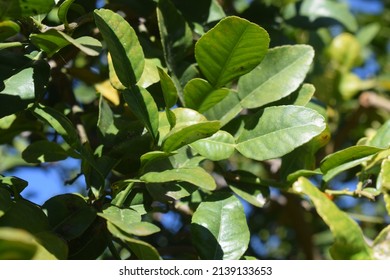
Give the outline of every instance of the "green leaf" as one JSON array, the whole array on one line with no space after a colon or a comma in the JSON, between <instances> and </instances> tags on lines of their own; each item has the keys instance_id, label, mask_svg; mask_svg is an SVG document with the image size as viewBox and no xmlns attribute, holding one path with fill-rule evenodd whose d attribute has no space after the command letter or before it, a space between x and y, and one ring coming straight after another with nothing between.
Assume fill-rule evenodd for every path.
<instances>
[{"instance_id":1,"label":"green leaf","mask_svg":"<svg viewBox=\"0 0 390 280\"><path fill-rule=\"evenodd\" d=\"M209 137L215 133L220 129L220 125L219 121L206 121L204 122L198 123L184 127L174 127L163 140L162 147L165 152L171 152L176 150L184 146L192 143L200 139Z\"/></svg>"},{"instance_id":2,"label":"green leaf","mask_svg":"<svg viewBox=\"0 0 390 280\"><path fill-rule=\"evenodd\" d=\"M208 159L215 161L227 159L234 153L235 149L235 140L233 136L227 132L223 131L218 131L210 137L201 139L197 141L190 144L191 148L192 148L201 155Z\"/></svg>"},{"instance_id":3,"label":"green leaf","mask_svg":"<svg viewBox=\"0 0 390 280\"><path fill-rule=\"evenodd\" d=\"M266 108L255 126L250 128L246 128L238 138L236 148L240 153L249 158L261 161L263 160L281 157L298 147L309 141L314 137L318 135L325 129L326 125L323 117L313 110L304 107L296 106L278 106L276 107L270 107Z\"/></svg>"},{"instance_id":4,"label":"green leaf","mask_svg":"<svg viewBox=\"0 0 390 280\"><path fill-rule=\"evenodd\" d=\"M359 165L368 160L373 156L382 150L382 149L370 146L353 146L331 154L326 157L321 161L320 168L324 175L323 179L326 183L335 176L340 173L344 171Z\"/></svg>"},{"instance_id":5,"label":"green leaf","mask_svg":"<svg viewBox=\"0 0 390 280\"><path fill-rule=\"evenodd\" d=\"M96 211L93 207L89 206L83 198L74 194L64 194L62 195L54 196L45 202L42 207L46 212L51 227L54 232L66 240L72 240L82 235L94 221L96 217Z\"/></svg>"},{"instance_id":6,"label":"green leaf","mask_svg":"<svg viewBox=\"0 0 390 280\"><path fill-rule=\"evenodd\" d=\"M0 19L8 18L15 19L19 19L23 17L27 17L36 15L41 14L46 14L51 10L54 5L54 0L30 0L26 1L22 0L14 0L10 1L4 0L0 0Z\"/></svg>"},{"instance_id":7,"label":"green leaf","mask_svg":"<svg viewBox=\"0 0 390 280\"><path fill-rule=\"evenodd\" d=\"M66 159L68 156L67 152L58 144L54 142L51 142L47 140L41 140L32 143L22 152L22 156L25 161L29 163L34 163L53 162L60 161Z\"/></svg>"},{"instance_id":8,"label":"green leaf","mask_svg":"<svg viewBox=\"0 0 390 280\"><path fill-rule=\"evenodd\" d=\"M9 176L3 177L5 176L0 175L0 186L7 186L11 187L11 188L14 193L13 195L16 196L22 192L28 185L28 182L20 178L13 176Z\"/></svg>"},{"instance_id":9,"label":"green leaf","mask_svg":"<svg viewBox=\"0 0 390 280\"><path fill-rule=\"evenodd\" d=\"M42 50L50 57L54 55L56 53L61 49L70 44L70 42L61 35L58 30L52 29L50 29L45 32L40 34L31 34L30 37L31 42L36 46Z\"/></svg>"},{"instance_id":10,"label":"green leaf","mask_svg":"<svg viewBox=\"0 0 390 280\"><path fill-rule=\"evenodd\" d=\"M119 15L110 10L104 9L94 10L95 22L101 33L111 55L113 64L116 74L121 82L126 88L135 85L139 80L142 75L145 63L143 50L138 40L138 38L134 30L126 20Z\"/></svg>"},{"instance_id":11,"label":"green leaf","mask_svg":"<svg viewBox=\"0 0 390 280\"><path fill-rule=\"evenodd\" d=\"M40 119L48 123L52 127L54 128L56 132L60 134L69 145L73 148L77 150L81 148L81 143L76 130L72 122L64 115L62 113L51 107L49 107L39 104L35 104L30 110Z\"/></svg>"},{"instance_id":12,"label":"green leaf","mask_svg":"<svg viewBox=\"0 0 390 280\"><path fill-rule=\"evenodd\" d=\"M211 108L207 110L204 114L209 120L218 120L221 122L221 126L223 126L230 122L233 119L241 112L243 108L241 105L239 97L237 92L231 90L229 94L220 102L215 105Z\"/></svg>"},{"instance_id":13,"label":"green leaf","mask_svg":"<svg viewBox=\"0 0 390 280\"><path fill-rule=\"evenodd\" d=\"M158 68L162 67L160 59L156 58L145 58L145 64L143 72L140 79L137 84L139 86L144 87L142 88L147 88L152 85L160 81L160 78Z\"/></svg>"},{"instance_id":14,"label":"green leaf","mask_svg":"<svg viewBox=\"0 0 390 280\"><path fill-rule=\"evenodd\" d=\"M103 210L103 213L98 213L98 215L102 217L108 221L110 223L114 225L123 231L132 234L131 230L132 226L132 224L141 222L141 215L137 212L131 209L122 209L112 205Z\"/></svg>"},{"instance_id":15,"label":"green leaf","mask_svg":"<svg viewBox=\"0 0 390 280\"><path fill-rule=\"evenodd\" d=\"M186 106L199 112L204 112L211 108L216 104L225 98L230 92L228 88L215 89L205 80L199 78L195 78L186 84L184 91L184 99Z\"/></svg>"},{"instance_id":16,"label":"green leaf","mask_svg":"<svg viewBox=\"0 0 390 280\"><path fill-rule=\"evenodd\" d=\"M151 135L154 140L158 139L159 115L157 106L153 98L149 92L145 88L134 86L129 89L124 90L122 93L126 102L131 110L137 117L145 126Z\"/></svg>"},{"instance_id":17,"label":"green leaf","mask_svg":"<svg viewBox=\"0 0 390 280\"><path fill-rule=\"evenodd\" d=\"M135 222L137 223L132 223L128 225L128 226L125 231L121 228L117 227L113 224L112 223L108 223L107 227L110 232L114 234L117 232L117 229L114 229L114 227L118 228L118 229L123 231L128 234L132 235L141 236L147 236L151 235L160 231L160 229L156 226L155 225L148 222Z\"/></svg>"},{"instance_id":18,"label":"green leaf","mask_svg":"<svg viewBox=\"0 0 390 280\"><path fill-rule=\"evenodd\" d=\"M269 50L263 61L252 71L246 75L240 78L238 85L238 91L242 106L245 108L256 108L278 100L289 95L296 90L305 78L308 71L313 60L314 54L314 50L309 45L296 45L292 46L287 46L277 47Z\"/></svg>"},{"instance_id":19,"label":"green leaf","mask_svg":"<svg viewBox=\"0 0 390 280\"><path fill-rule=\"evenodd\" d=\"M261 181L261 179L253 174L242 170L238 170L228 174L230 175L225 177L228 183L230 189L236 194L251 204L257 207L263 207L267 201L270 194L269 188L265 186L265 183Z\"/></svg>"},{"instance_id":20,"label":"green leaf","mask_svg":"<svg viewBox=\"0 0 390 280\"><path fill-rule=\"evenodd\" d=\"M305 106L309 103L312 98L314 94L316 89L315 88L312 84L303 84L302 86L297 93L297 96L294 101L293 105L301 106Z\"/></svg>"},{"instance_id":21,"label":"green leaf","mask_svg":"<svg viewBox=\"0 0 390 280\"><path fill-rule=\"evenodd\" d=\"M373 138L369 140L368 144L379 148L388 148L390 145L390 120L388 120L379 128Z\"/></svg>"},{"instance_id":22,"label":"green leaf","mask_svg":"<svg viewBox=\"0 0 390 280\"><path fill-rule=\"evenodd\" d=\"M354 33L357 30L358 26L356 19L349 9L348 5L341 3L336 2L329 0L304 0L301 6L300 13L303 16L307 16L311 22L321 18L331 18L336 20L343 24L347 28Z\"/></svg>"},{"instance_id":23,"label":"green leaf","mask_svg":"<svg viewBox=\"0 0 390 280\"><path fill-rule=\"evenodd\" d=\"M200 204L193 215L191 225L192 241L202 259L216 260L221 259L226 259L235 260L240 259L245 252L248 246L250 235L243 208L239 200L234 196L226 194L215 194Z\"/></svg>"},{"instance_id":24,"label":"green leaf","mask_svg":"<svg viewBox=\"0 0 390 280\"><path fill-rule=\"evenodd\" d=\"M7 227L2 227L0 230L0 260L26 260L33 259L37 252L39 244L34 241L34 237L26 231L19 229Z\"/></svg>"},{"instance_id":25,"label":"green leaf","mask_svg":"<svg viewBox=\"0 0 390 280\"><path fill-rule=\"evenodd\" d=\"M381 231L375 239L374 242L372 246L373 250L373 258L381 260L389 260L390 258L390 226L387 226Z\"/></svg>"},{"instance_id":26,"label":"green leaf","mask_svg":"<svg viewBox=\"0 0 390 280\"><path fill-rule=\"evenodd\" d=\"M169 202L181 200L183 198L188 197L193 193L199 189L192 184L185 182L180 182L157 183L150 183L146 186L148 191L153 198L158 201L163 202Z\"/></svg>"},{"instance_id":27,"label":"green leaf","mask_svg":"<svg viewBox=\"0 0 390 280\"><path fill-rule=\"evenodd\" d=\"M15 113L24 109L28 106L28 104L32 103L35 97L34 73L34 69L31 67L22 70L4 81L4 89L0 93L0 98L1 102L0 109L0 118Z\"/></svg>"},{"instance_id":28,"label":"green leaf","mask_svg":"<svg viewBox=\"0 0 390 280\"><path fill-rule=\"evenodd\" d=\"M179 70L180 66L192 47L193 43L192 31L183 17L177 10L170 0L158 0L157 14L159 30L165 58L168 68L172 72L177 76L179 76Z\"/></svg>"},{"instance_id":29,"label":"green leaf","mask_svg":"<svg viewBox=\"0 0 390 280\"><path fill-rule=\"evenodd\" d=\"M16 22L8 20L3 20L5 21L0 21L0 42L4 41L6 39L19 33L20 31L20 26Z\"/></svg>"},{"instance_id":30,"label":"green leaf","mask_svg":"<svg viewBox=\"0 0 390 280\"><path fill-rule=\"evenodd\" d=\"M67 16L68 12L72 5L75 0L65 0L59 7L57 13L59 20L63 23L64 23L65 28L67 29L69 25L68 23Z\"/></svg>"},{"instance_id":31,"label":"green leaf","mask_svg":"<svg viewBox=\"0 0 390 280\"><path fill-rule=\"evenodd\" d=\"M112 111L110 107L106 101L104 99L102 95L101 94L99 101L99 113L98 117L97 126L104 137L110 134L117 134L119 131L117 127L115 126L114 121L114 116Z\"/></svg>"},{"instance_id":32,"label":"green leaf","mask_svg":"<svg viewBox=\"0 0 390 280\"><path fill-rule=\"evenodd\" d=\"M202 189L210 191L216 189L216 184L214 178L202 168L198 167L192 168L180 168L162 171L163 172L150 172L145 174L140 177L141 180L147 183L155 183L178 182L187 182L192 184Z\"/></svg>"},{"instance_id":33,"label":"green leaf","mask_svg":"<svg viewBox=\"0 0 390 280\"><path fill-rule=\"evenodd\" d=\"M176 105L178 95L176 87L172 79L171 78L162 68L158 67L158 72L160 79L161 86L164 98L165 104L167 109L171 108Z\"/></svg>"},{"instance_id":34,"label":"green leaf","mask_svg":"<svg viewBox=\"0 0 390 280\"><path fill-rule=\"evenodd\" d=\"M5 188L1 188L0 186L0 218L4 215L9 208L11 208L12 204L12 200L11 199L10 194ZM1 176L0 178L2 179Z\"/></svg>"},{"instance_id":35,"label":"green leaf","mask_svg":"<svg viewBox=\"0 0 390 280\"><path fill-rule=\"evenodd\" d=\"M366 260L372 258L372 253L370 248L365 241L362 231L358 224L353 220L344 212L339 209L327 196L310 183L308 179L301 177L298 181L293 184L293 188L297 193L307 195L313 203L318 213L331 230L334 238L334 242L330 250L331 255L333 259L344 260L353 260L360 259Z\"/></svg>"},{"instance_id":36,"label":"green leaf","mask_svg":"<svg viewBox=\"0 0 390 280\"><path fill-rule=\"evenodd\" d=\"M141 163L141 168L139 169L143 170L147 169L147 167L151 165L155 162L160 160L165 159L171 156L172 154L173 153L168 153L161 151L152 151L145 154L144 154L140 157Z\"/></svg>"},{"instance_id":37,"label":"green leaf","mask_svg":"<svg viewBox=\"0 0 390 280\"><path fill-rule=\"evenodd\" d=\"M143 260L161 260L161 258L157 250L151 245L141 240L137 239L136 239L125 232L116 227L112 226L110 228L110 232L115 236L120 239L125 241L130 248L132 252L136 255L138 259Z\"/></svg>"},{"instance_id":38,"label":"green leaf","mask_svg":"<svg viewBox=\"0 0 390 280\"><path fill-rule=\"evenodd\" d=\"M381 27L380 23L376 22L372 22L374 23L367 24L361 27L361 28L356 35L356 38L359 42L361 46L366 46L370 44L373 39L377 36L381 28Z\"/></svg>"},{"instance_id":39,"label":"green leaf","mask_svg":"<svg viewBox=\"0 0 390 280\"><path fill-rule=\"evenodd\" d=\"M257 25L239 17L231 16L222 20L213 28L200 38L195 47L195 57L202 72L213 87L218 88L249 72L262 61L268 49L270 39L268 34L264 29Z\"/></svg>"}]
</instances>

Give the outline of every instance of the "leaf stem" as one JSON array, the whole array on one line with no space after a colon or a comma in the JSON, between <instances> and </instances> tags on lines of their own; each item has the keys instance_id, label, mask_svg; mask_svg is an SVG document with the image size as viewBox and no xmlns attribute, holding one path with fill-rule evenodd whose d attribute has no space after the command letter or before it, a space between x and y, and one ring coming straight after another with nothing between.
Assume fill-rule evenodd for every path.
<instances>
[{"instance_id":1,"label":"leaf stem","mask_svg":"<svg viewBox=\"0 0 390 280\"><path fill-rule=\"evenodd\" d=\"M345 190L325 190L326 193L333 196L349 196L353 197L358 198L364 197L369 199L370 200L374 201L375 200L375 196L370 193L363 190L360 190L358 189L354 191L352 191L348 189L343 189Z\"/></svg>"}]
</instances>

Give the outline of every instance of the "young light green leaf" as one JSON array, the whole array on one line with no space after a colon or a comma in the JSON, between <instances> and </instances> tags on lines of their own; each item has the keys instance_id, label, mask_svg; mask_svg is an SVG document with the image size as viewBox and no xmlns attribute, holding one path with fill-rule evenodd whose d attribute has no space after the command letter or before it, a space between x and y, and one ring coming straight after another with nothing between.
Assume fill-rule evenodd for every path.
<instances>
[{"instance_id":1,"label":"young light green leaf","mask_svg":"<svg viewBox=\"0 0 390 280\"><path fill-rule=\"evenodd\" d=\"M343 24L348 29L353 32L357 30L358 26L356 19L349 9L347 3L340 3L328 0L304 0L301 5L300 14L308 17L311 22L312 22L320 18L331 18L336 20Z\"/></svg>"},{"instance_id":2,"label":"young light green leaf","mask_svg":"<svg viewBox=\"0 0 390 280\"><path fill-rule=\"evenodd\" d=\"M249 72L262 61L268 49L270 39L268 33L261 27L244 19L235 16L231 16L222 20L213 28L200 38L195 47L195 57L202 72L207 79L214 88L219 88L239 77Z\"/></svg>"},{"instance_id":3,"label":"young light green leaf","mask_svg":"<svg viewBox=\"0 0 390 280\"><path fill-rule=\"evenodd\" d=\"M59 20L63 23L64 23L65 28L68 28L69 24L68 25L67 15L70 8L75 0L65 0L59 7L57 13Z\"/></svg>"},{"instance_id":4,"label":"young light green leaf","mask_svg":"<svg viewBox=\"0 0 390 280\"><path fill-rule=\"evenodd\" d=\"M138 40L138 38L134 30L127 21L118 14L106 9L100 9L94 11L95 22L101 33L107 45L112 58L113 66L120 82L127 88L136 84L142 75L145 63L143 50Z\"/></svg>"},{"instance_id":5,"label":"young light green leaf","mask_svg":"<svg viewBox=\"0 0 390 280\"><path fill-rule=\"evenodd\" d=\"M16 22L9 20L3 20L5 21L0 21L0 42L1 42L10 37L15 35L20 32L20 26ZM11 42L14 43L16 42ZM10 41L9 43L11 43Z\"/></svg>"},{"instance_id":6,"label":"young light green leaf","mask_svg":"<svg viewBox=\"0 0 390 280\"><path fill-rule=\"evenodd\" d=\"M276 107L270 107L266 108L255 126L244 130L242 134L238 137L236 148L240 153L249 158L257 160L263 160L281 157L298 147L309 141L314 137L318 135L325 129L326 125L322 116L313 110L304 107L296 106L278 106ZM278 147L276 150L274 147Z\"/></svg>"},{"instance_id":7,"label":"young light green leaf","mask_svg":"<svg viewBox=\"0 0 390 280\"><path fill-rule=\"evenodd\" d=\"M54 162L63 160L68 157L68 153L58 144L54 142L51 142L47 140L42 140L31 143L22 153L22 156L25 161L29 163L33 163Z\"/></svg>"},{"instance_id":8,"label":"young light green leaf","mask_svg":"<svg viewBox=\"0 0 390 280\"><path fill-rule=\"evenodd\" d=\"M145 88L134 86L128 89L127 89L122 92L125 100L129 107L132 111L137 117L145 126L155 141L158 139L159 115L158 109L156 104L153 98L149 92Z\"/></svg>"},{"instance_id":9,"label":"young light green leaf","mask_svg":"<svg viewBox=\"0 0 390 280\"><path fill-rule=\"evenodd\" d=\"M305 78L308 71L313 60L314 54L313 48L307 45L295 45L293 46L287 46L277 47L269 50L261 64L246 75L240 78L238 85L238 91L242 106L245 108L256 108L278 100L289 95L296 90Z\"/></svg>"},{"instance_id":10,"label":"young light green leaf","mask_svg":"<svg viewBox=\"0 0 390 280\"><path fill-rule=\"evenodd\" d=\"M305 106L309 103L312 98L314 94L316 89L315 88L312 84L303 84L302 86L297 93L297 96L294 101L293 105L301 106Z\"/></svg>"},{"instance_id":11,"label":"young light green leaf","mask_svg":"<svg viewBox=\"0 0 390 280\"><path fill-rule=\"evenodd\" d=\"M248 246L250 235L245 216L243 207L238 199L234 196L227 194L215 194L200 204L193 215L191 225L192 241L202 259L216 260L226 259L235 260L240 259L245 252Z\"/></svg>"},{"instance_id":12,"label":"young light green leaf","mask_svg":"<svg viewBox=\"0 0 390 280\"><path fill-rule=\"evenodd\" d=\"M342 211L323 193L310 183L308 179L301 177L293 185L293 190L300 194L307 195L313 203L318 213L331 230L334 238L334 242L330 250L331 255L333 259L346 260L354 260L359 259L363 260L372 259L372 252L365 240L361 229L357 223L349 217L346 213Z\"/></svg>"},{"instance_id":13,"label":"young light green leaf","mask_svg":"<svg viewBox=\"0 0 390 280\"><path fill-rule=\"evenodd\" d=\"M180 168L168 170L161 172L148 172L139 178L147 183L157 183L176 182L174 181L181 182L187 182L192 184L202 189L210 191L211 190L215 190L216 186L215 179L214 181L213 177L202 168L198 167L192 168Z\"/></svg>"},{"instance_id":14,"label":"young light green leaf","mask_svg":"<svg viewBox=\"0 0 390 280\"><path fill-rule=\"evenodd\" d=\"M103 210L103 213L98 213L98 215L102 217L112 224L119 228L120 229L125 232L131 231L132 224L141 222L141 217L139 213L131 209L125 208L120 208L112 205Z\"/></svg>"},{"instance_id":15,"label":"young light green leaf","mask_svg":"<svg viewBox=\"0 0 390 280\"><path fill-rule=\"evenodd\" d=\"M234 153L235 147L235 140L233 136L227 132L221 130L209 137L201 139L190 144L191 148L192 148L201 155L208 159L215 161L226 159L230 157Z\"/></svg>"},{"instance_id":16,"label":"young light green leaf","mask_svg":"<svg viewBox=\"0 0 390 280\"><path fill-rule=\"evenodd\" d=\"M161 62L161 60L157 58L145 58L145 64L143 72L137 84L139 86L145 88L147 88L152 85L160 81L160 78L158 70L159 67L162 67Z\"/></svg>"},{"instance_id":17,"label":"young light green leaf","mask_svg":"<svg viewBox=\"0 0 390 280\"><path fill-rule=\"evenodd\" d=\"M184 89L184 100L187 107L198 111L202 113L206 111L211 108L225 98L230 92L228 88L215 89L205 80L199 78L195 78L187 83Z\"/></svg>"},{"instance_id":18,"label":"young light green leaf","mask_svg":"<svg viewBox=\"0 0 390 280\"><path fill-rule=\"evenodd\" d=\"M165 152L171 152L176 150L184 146L192 143L200 139L210 137L220 129L220 121L206 121L198 123L185 127L175 127L167 134L162 143L162 147Z\"/></svg>"}]
</instances>

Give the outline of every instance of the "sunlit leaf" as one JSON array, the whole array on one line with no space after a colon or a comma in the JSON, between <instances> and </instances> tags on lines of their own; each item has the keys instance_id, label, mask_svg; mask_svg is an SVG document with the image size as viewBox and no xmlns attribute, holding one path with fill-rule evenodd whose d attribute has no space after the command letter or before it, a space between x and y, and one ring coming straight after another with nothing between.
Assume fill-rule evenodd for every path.
<instances>
[{"instance_id":1,"label":"sunlit leaf","mask_svg":"<svg viewBox=\"0 0 390 280\"><path fill-rule=\"evenodd\" d=\"M192 218L191 229L193 243L202 259L216 260L221 259L239 259L245 252L248 246L250 235L245 216L243 207L240 202L236 197L226 194L215 194L199 205Z\"/></svg>"},{"instance_id":2,"label":"sunlit leaf","mask_svg":"<svg viewBox=\"0 0 390 280\"><path fill-rule=\"evenodd\" d=\"M362 260L372 259L372 254L371 249L367 244L365 240L361 229L357 223L349 217L346 213L342 211L323 193L310 183L308 179L301 177L298 181L293 184L293 189L300 194L307 195L313 203L317 212L328 226L332 232L334 238L334 242L330 250L331 255L333 259L345 260L349 260L364 259Z\"/></svg>"},{"instance_id":3,"label":"sunlit leaf","mask_svg":"<svg viewBox=\"0 0 390 280\"><path fill-rule=\"evenodd\" d=\"M279 106L266 108L257 123L252 127L244 130L237 140L236 149L246 157L258 160L262 160L276 158L284 155L307 142L322 132L326 126L323 117L313 110L304 107L294 106Z\"/></svg>"},{"instance_id":4,"label":"sunlit leaf","mask_svg":"<svg viewBox=\"0 0 390 280\"><path fill-rule=\"evenodd\" d=\"M390 258L390 226L387 226L381 231L375 239L372 247L373 249L373 256L375 259L384 260L389 260Z\"/></svg>"},{"instance_id":5,"label":"sunlit leaf","mask_svg":"<svg viewBox=\"0 0 390 280\"><path fill-rule=\"evenodd\" d=\"M213 28L200 38L195 47L195 57L202 72L213 87L218 88L225 85L240 76L249 72L261 62L267 52L270 39L268 33L261 27L244 19L232 16L222 20Z\"/></svg>"},{"instance_id":6,"label":"sunlit leaf","mask_svg":"<svg viewBox=\"0 0 390 280\"><path fill-rule=\"evenodd\" d=\"M295 45L278 47L269 50L264 59L255 69L246 75L240 78L238 85L238 91L242 106L245 108L256 108L278 100L289 95L296 90L305 78L314 57L314 50L309 45Z\"/></svg>"},{"instance_id":7,"label":"sunlit leaf","mask_svg":"<svg viewBox=\"0 0 390 280\"><path fill-rule=\"evenodd\" d=\"M235 141L234 137L227 132L223 131L219 131L209 137L201 139L189 145L193 148L193 149L206 158L215 161L226 159L230 157L233 153L235 149Z\"/></svg>"},{"instance_id":8,"label":"sunlit leaf","mask_svg":"<svg viewBox=\"0 0 390 280\"><path fill-rule=\"evenodd\" d=\"M104 9L95 10L94 15L96 24L100 31L111 55L115 71L120 81L126 88L136 84L142 75L145 63L143 50L138 40L138 38L134 30L127 21L118 14L110 10Z\"/></svg>"},{"instance_id":9,"label":"sunlit leaf","mask_svg":"<svg viewBox=\"0 0 390 280\"><path fill-rule=\"evenodd\" d=\"M20 30L20 26L16 22L8 20L3 20L5 21L0 21L0 42L1 42L8 38L17 34Z\"/></svg>"}]
</instances>

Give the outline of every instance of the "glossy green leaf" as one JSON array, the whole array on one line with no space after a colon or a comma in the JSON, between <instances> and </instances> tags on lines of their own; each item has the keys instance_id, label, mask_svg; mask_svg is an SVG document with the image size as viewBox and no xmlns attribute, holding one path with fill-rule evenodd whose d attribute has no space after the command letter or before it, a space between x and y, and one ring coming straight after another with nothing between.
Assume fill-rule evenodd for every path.
<instances>
[{"instance_id":1,"label":"glossy green leaf","mask_svg":"<svg viewBox=\"0 0 390 280\"><path fill-rule=\"evenodd\" d=\"M210 137L220 129L220 125L219 121L207 121L198 123L185 127L174 127L163 140L162 147L165 152L171 152L176 150L184 146L192 143L200 139Z\"/></svg>"},{"instance_id":2,"label":"glossy green leaf","mask_svg":"<svg viewBox=\"0 0 390 280\"><path fill-rule=\"evenodd\" d=\"M373 258L380 260L389 260L390 258L390 226L387 226L381 231L375 239L373 245L372 244L373 252Z\"/></svg>"},{"instance_id":3,"label":"glossy green leaf","mask_svg":"<svg viewBox=\"0 0 390 280\"><path fill-rule=\"evenodd\" d=\"M180 168L162 171L163 172L151 172L147 173L140 177L141 180L150 183L154 183L179 182L187 182L192 184L202 189L207 190L216 190L216 184L214 178L202 168L198 167L193 168Z\"/></svg>"},{"instance_id":4,"label":"glossy green leaf","mask_svg":"<svg viewBox=\"0 0 390 280\"><path fill-rule=\"evenodd\" d=\"M31 0L27 1L21 0L14 0L10 1L4 0L0 0L0 19L6 19L10 18L12 19L32 16L40 14L45 14L49 12L55 4L53 0Z\"/></svg>"},{"instance_id":5,"label":"glossy green leaf","mask_svg":"<svg viewBox=\"0 0 390 280\"><path fill-rule=\"evenodd\" d=\"M335 2L330 0L304 0L300 10L300 14L308 17L311 22L321 18L331 18L336 20L343 24L347 28L352 32L356 31L358 27L356 19L349 9L348 5L344 3Z\"/></svg>"},{"instance_id":6,"label":"glossy green leaf","mask_svg":"<svg viewBox=\"0 0 390 280\"><path fill-rule=\"evenodd\" d=\"M345 260L349 260L364 259L362 260L372 259L372 254L371 249L367 244L361 229L357 223L349 217L346 213L342 211L323 193L310 183L308 179L301 177L298 181L293 184L293 190L300 194L307 195L313 203L317 212L328 226L332 232L334 238L334 242L330 250L331 255L333 259Z\"/></svg>"},{"instance_id":7,"label":"glossy green leaf","mask_svg":"<svg viewBox=\"0 0 390 280\"><path fill-rule=\"evenodd\" d=\"M79 138L78 133L73 124L65 115L53 108L45 106L40 104L37 104L31 108L31 111L40 119L46 122L57 131L72 148L76 149L80 149L81 143Z\"/></svg>"},{"instance_id":8,"label":"glossy green leaf","mask_svg":"<svg viewBox=\"0 0 390 280\"><path fill-rule=\"evenodd\" d=\"M147 88L152 85L160 81L160 78L158 68L162 67L160 59L154 58L145 58L145 64L143 72L137 84L139 86L144 87L142 88Z\"/></svg>"},{"instance_id":9,"label":"glossy green leaf","mask_svg":"<svg viewBox=\"0 0 390 280\"><path fill-rule=\"evenodd\" d=\"M266 108L255 126L244 130L237 140L236 149L245 156L257 160L263 160L281 157L298 147L309 141L314 137L318 135L324 130L326 125L323 117L313 110L304 107L294 106L279 106Z\"/></svg>"},{"instance_id":10,"label":"glossy green leaf","mask_svg":"<svg viewBox=\"0 0 390 280\"><path fill-rule=\"evenodd\" d=\"M80 196L72 194L65 194L61 195L55 196L45 202L42 207L46 212L52 230L66 240L72 240L82 235L93 222L96 217L96 210L85 202L86 201Z\"/></svg>"},{"instance_id":11,"label":"glossy green leaf","mask_svg":"<svg viewBox=\"0 0 390 280\"><path fill-rule=\"evenodd\" d=\"M236 194L251 204L257 207L263 207L267 200L270 194L269 188L265 184L260 178L249 172L247 172L242 170L238 170L231 173L225 177L230 189Z\"/></svg>"},{"instance_id":12,"label":"glossy green leaf","mask_svg":"<svg viewBox=\"0 0 390 280\"><path fill-rule=\"evenodd\" d=\"M119 131L114 122L114 116L112 111L110 107L103 97L101 94L99 101L99 113L98 117L97 126L104 137L110 134L117 134Z\"/></svg>"},{"instance_id":13,"label":"glossy green leaf","mask_svg":"<svg viewBox=\"0 0 390 280\"><path fill-rule=\"evenodd\" d=\"M204 113L205 116L210 120L218 120L221 122L221 126L224 126L237 116L243 109L238 96L238 93L234 91L230 91L230 93L221 101L205 112Z\"/></svg>"},{"instance_id":14,"label":"glossy green leaf","mask_svg":"<svg viewBox=\"0 0 390 280\"><path fill-rule=\"evenodd\" d=\"M153 98L149 92L145 89L137 86L130 87L132 88L127 89L122 92L125 100L129 107L132 111L137 117L145 126L154 139L158 139L159 116L158 109L156 104Z\"/></svg>"},{"instance_id":15,"label":"glossy green leaf","mask_svg":"<svg viewBox=\"0 0 390 280\"><path fill-rule=\"evenodd\" d=\"M307 45L295 45L278 47L269 50L263 61L252 71L246 75L240 78L238 85L238 91L242 106L245 108L257 108L275 101L287 96L296 90L304 80L313 60L314 54L313 48Z\"/></svg>"},{"instance_id":16,"label":"glossy green leaf","mask_svg":"<svg viewBox=\"0 0 390 280\"><path fill-rule=\"evenodd\" d=\"M163 159L165 159L171 156L172 154L173 153L168 153L161 151L152 151L145 154L144 154L140 157L141 165L141 170L143 170L147 169L148 166L153 164L153 163Z\"/></svg>"},{"instance_id":17,"label":"glossy green leaf","mask_svg":"<svg viewBox=\"0 0 390 280\"><path fill-rule=\"evenodd\" d=\"M373 138L369 140L369 145L381 148L388 148L390 145L390 120L388 120L379 128Z\"/></svg>"},{"instance_id":18,"label":"glossy green leaf","mask_svg":"<svg viewBox=\"0 0 390 280\"><path fill-rule=\"evenodd\" d=\"M320 168L324 175L323 179L326 183L328 181L338 174L344 171L359 165L369 160L373 156L382 150L382 149L370 146L353 146L331 154L326 157L321 161Z\"/></svg>"},{"instance_id":19,"label":"glossy green leaf","mask_svg":"<svg viewBox=\"0 0 390 280\"><path fill-rule=\"evenodd\" d=\"M54 142L51 142L47 140L41 140L32 143L22 152L22 156L25 161L29 163L34 163L53 162L60 161L66 159L68 156L67 152L58 144Z\"/></svg>"},{"instance_id":20,"label":"glossy green leaf","mask_svg":"<svg viewBox=\"0 0 390 280\"><path fill-rule=\"evenodd\" d=\"M6 21L0 21L0 42L1 42L8 38L17 34L20 30L20 26L16 22L8 20L4 20Z\"/></svg>"},{"instance_id":21,"label":"glossy green leaf","mask_svg":"<svg viewBox=\"0 0 390 280\"><path fill-rule=\"evenodd\" d=\"M184 91L184 100L187 107L198 111L202 113L206 111L225 98L230 92L228 88L215 89L205 80L199 78L195 78L186 84Z\"/></svg>"},{"instance_id":22,"label":"glossy green leaf","mask_svg":"<svg viewBox=\"0 0 390 280\"><path fill-rule=\"evenodd\" d=\"M176 87L172 79L171 78L162 68L158 67L158 72L160 79L161 86L164 98L165 104L167 108L171 108L176 105L177 99L178 99L178 95Z\"/></svg>"},{"instance_id":23,"label":"glossy green leaf","mask_svg":"<svg viewBox=\"0 0 390 280\"><path fill-rule=\"evenodd\" d=\"M182 181L178 182L159 183L147 184L147 189L150 194L155 200L163 202L168 202L177 201L190 196L193 193L199 189L192 184L185 182Z\"/></svg>"},{"instance_id":24,"label":"glossy green leaf","mask_svg":"<svg viewBox=\"0 0 390 280\"><path fill-rule=\"evenodd\" d=\"M164 54L168 69L176 75L180 74L179 71L180 66L192 47L193 43L192 31L183 17L172 3L170 0L158 0L157 14L159 30L163 48Z\"/></svg>"},{"instance_id":25,"label":"glossy green leaf","mask_svg":"<svg viewBox=\"0 0 390 280\"><path fill-rule=\"evenodd\" d=\"M222 20L213 28L200 38L195 47L195 57L202 72L213 87L218 88L249 72L259 64L263 59L268 49L270 39L268 34L264 29L257 25L239 17L231 16Z\"/></svg>"},{"instance_id":26,"label":"glossy green leaf","mask_svg":"<svg viewBox=\"0 0 390 280\"><path fill-rule=\"evenodd\" d=\"M233 136L227 132L221 130L217 132L208 138L204 138L190 144L191 148L192 148L201 155L208 159L215 161L227 159L234 153L235 149L235 140Z\"/></svg>"},{"instance_id":27,"label":"glossy green leaf","mask_svg":"<svg viewBox=\"0 0 390 280\"><path fill-rule=\"evenodd\" d=\"M140 221L142 222L137 222L129 224L128 227L127 226L125 230L122 228L118 228L121 230L127 233L127 234L139 236L147 236L151 235L160 231L158 227L151 223L147 222L144 222ZM108 230L112 233L115 234L117 230L112 228L117 226L111 223L108 223L107 228L108 226Z\"/></svg>"},{"instance_id":28,"label":"glossy green leaf","mask_svg":"<svg viewBox=\"0 0 390 280\"><path fill-rule=\"evenodd\" d=\"M100 31L111 55L115 71L120 81L125 87L129 87L135 85L142 75L145 63L143 50L138 40L138 38L134 30L127 21L118 14L106 9L95 10L94 15L96 24Z\"/></svg>"},{"instance_id":29,"label":"glossy green leaf","mask_svg":"<svg viewBox=\"0 0 390 280\"><path fill-rule=\"evenodd\" d=\"M244 254L248 246L250 235L243 208L239 200L234 196L226 194L215 194L200 204L193 215L191 225L192 241L202 259L216 260L223 259L237 260Z\"/></svg>"}]
</instances>

